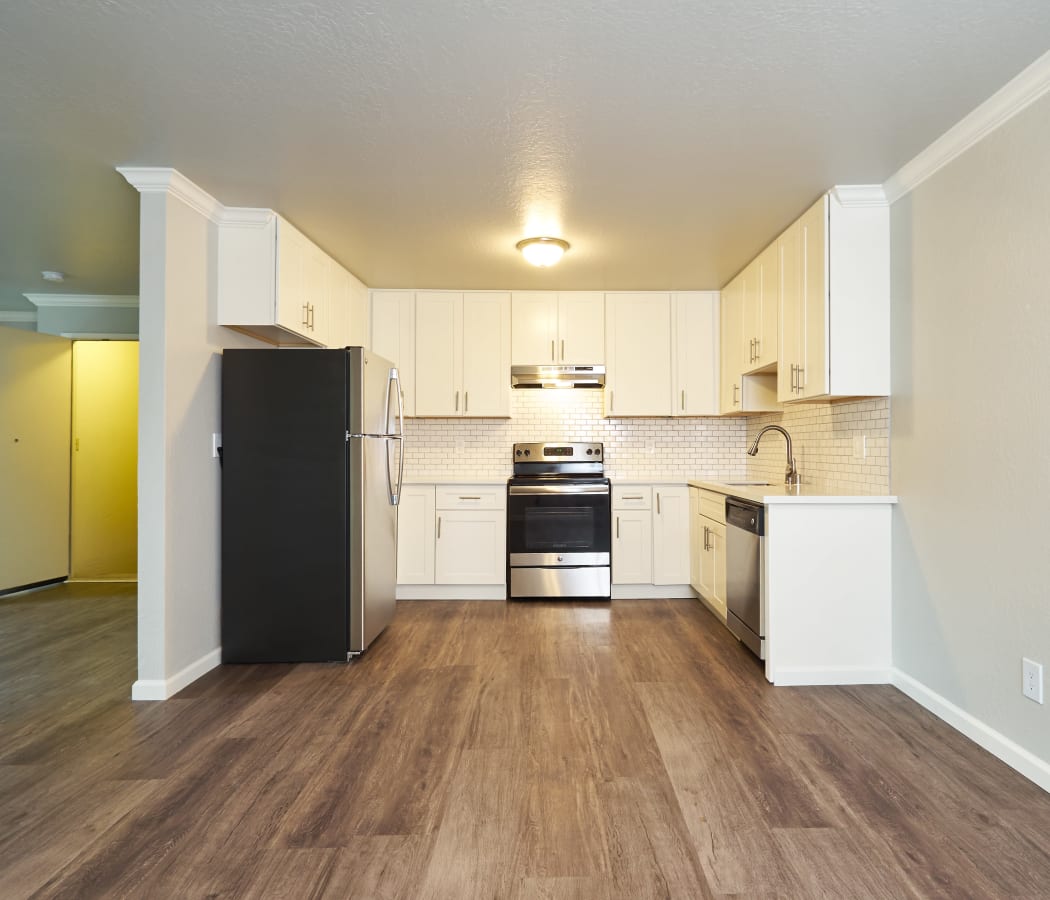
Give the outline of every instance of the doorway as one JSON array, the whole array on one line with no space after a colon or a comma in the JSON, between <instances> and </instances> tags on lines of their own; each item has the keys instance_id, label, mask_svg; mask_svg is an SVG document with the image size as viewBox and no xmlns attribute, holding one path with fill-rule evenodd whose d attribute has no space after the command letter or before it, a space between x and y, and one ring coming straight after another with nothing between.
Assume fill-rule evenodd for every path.
<instances>
[{"instance_id":1,"label":"doorway","mask_svg":"<svg viewBox=\"0 0 1050 900\"><path fill-rule=\"evenodd\" d=\"M139 345L137 341L76 340L72 350L72 422L70 532L70 579L85 581L135 581L137 576L137 449Z\"/></svg>"}]
</instances>

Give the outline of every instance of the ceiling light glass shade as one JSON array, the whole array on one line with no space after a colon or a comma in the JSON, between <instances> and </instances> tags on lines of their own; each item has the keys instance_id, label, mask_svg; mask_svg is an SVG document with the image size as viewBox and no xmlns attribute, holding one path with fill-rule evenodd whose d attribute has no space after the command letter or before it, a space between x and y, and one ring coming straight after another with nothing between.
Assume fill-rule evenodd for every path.
<instances>
[{"instance_id":1,"label":"ceiling light glass shade","mask_svg":"<svg viewBox=\"0 0 1050 900\"><path fill-rule=\"evenodd\" d=\"M520 250L527 261L531 264L538 267L547 267L555 265L562 257L565 251L569 249L569 243L559 238L547 237L535 237L522 240L515 247Z\"/></svg>"}]
</instances>

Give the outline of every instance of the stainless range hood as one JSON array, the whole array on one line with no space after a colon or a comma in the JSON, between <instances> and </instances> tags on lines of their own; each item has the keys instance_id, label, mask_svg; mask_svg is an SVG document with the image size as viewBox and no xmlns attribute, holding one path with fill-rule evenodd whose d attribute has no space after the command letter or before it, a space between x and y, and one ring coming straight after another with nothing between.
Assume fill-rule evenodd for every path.
<instances>
[{"instance_id":1,"label":"stainless range hood","mask_svg":"<svg viewBox=\"0 0 1050 900\"><path fill-rule=\"evenodd\" d=\"M605 384L605 366L576 366L562 365L520 366L511 367L512 387L516 389L529 388L571 388L602 389Z\"/></svg>"}]
</instances>

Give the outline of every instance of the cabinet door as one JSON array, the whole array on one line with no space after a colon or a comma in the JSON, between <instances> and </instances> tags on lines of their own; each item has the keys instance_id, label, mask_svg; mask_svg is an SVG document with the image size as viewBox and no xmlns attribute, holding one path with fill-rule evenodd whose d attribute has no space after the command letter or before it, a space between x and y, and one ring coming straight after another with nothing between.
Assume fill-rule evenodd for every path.
<instances>
[{"instance_id":1,"label":"cabinet door","mask_svg":"<svg viewBox=\"0 0 1050 900\"><path fill-rule=\"evenodd\" d=\"M329 259L326 274L328 324L326 345L331 348L341 348L352 345L350 318L351 320L349 284L349 273L333 260Z\"/></svg>"},{"instance_id":2,"label":"cabinet door","mask_svg":"<svg viewBox=\"0 0 1050 900\"><path fill-rule=\"evenodd\" d=\"M800 341L802 316L799 279L800 260L799 243L799 225L796 221L778 239L777 244L779 260L780 299L780 346L778 358L777 398L780 403L797 399L797 369L800 364Z\"/></svg>"},{"instance_id":3,"label":"cabinet door","mask_svg":"<svg viewBox=\"0 0 1050 900\"><path fill-rule=\"evenodd\" d=\"M415 412L417 416L457 416L462 414L462 335L463 298L461 293L447 292L418 292L415 299L416 315L416 333L426 338L416 341L416 385Z\"/></svg>"},{"instance_id":4,"label":"cabinet door","mask_svg":"<svg viewBox=\"0 0 1050 900\"><path fill-rule=\"evenodd\" d=\"M802 328L802 366L799 378L801 389L796 395L806 397L818 396L828 392L827 314L828 304L827 255L828 200L826 195L799 219L800 236L801 290L803 314Z\"/></svg>"},{"instance_id":5,"label":"cabinet door","mask_svg":"<svg viewBox=\"0 0 1050 900\"><path fill-rule=\"evenodd\" d=\"M606 360L608 369L605 395L607 416L667 416L671 414L671 322L669 293L637 293L611 294L606 297Z\"/></svg>"},{"instance_id":6,"label":"cabinet door","mask_svg":"<svg viewBox=\"0 0 1050 900\"><path fill-rule=\"evenodd\" d=\"M675 342L674 364L675 382L673 394L675 415L682 416L717 415L719 411L719 297L717 292L676 293L673 299L673 327Z\"/></svg>"},{"instance_id":7,"label":"cabinet door","mask_svg":"<svg viewBox=\"0 0 1050 900\"><path fill-rule=\"evenodd\" d=\"M614 510L613 518L612 580L614 584L652 584L652 515L649 509L645 510Z\"/></svg>"},{"instance_id":8,"label":"cabinet door","mask_svg":"<svg viewBox=\"0 0 1050 900\"><path fill-rule=\"evenodd\" d=\"M306 240L304 251L303 273L304 301L307 305L307 335L314 341L324 346L328 344L329 336L328 305L330 286L329 278L330 266L334 263L320 248Z\"/></svg>"},{"instance_id":9,"label":"cabinet door","mask_svg":"<svg viewBox=\"0 0 1050 900\"><path fill-rule=\"evenodd\" d=\"M412 291L373 291L371 297L371 350L394 362L399 371L405 415L415 416L415 297Z\"/></svg>"},{"instance_id":10,"label":"cabinet door","mask_svg":"<svg viewBox=\"0 0 1050 900\"><path fill-rule=\"evenodd\" d=\"M741 274L726 286L722 293L720 308L721 395L720 412L724 414L739 412L741 399L741 370L740 354L743 343L743 278Z\"/></svg>"},{"instance_id":11,"label":"cabinet door","mask_svg":"<svg viewBox=\"0 0 1050 900\"><path fill-rule=\"evenodd\" d=\"M433 486L419 485L405 485L402 491L398 511L397 584L433 584L435 577L435 490Z\"/></svg>"},{"instance_id":12,"label":"cabinet door","mask_svg":"<svg viewBox=\"0 0 1050 900\"><path fill-rule=\"evenodd\" d=\"M462 310L462 387L463 393L461 413L468 416L507 417L510 413L511 300L507 292L480 292L464 294Z\"/></svg>"},{"instance_id":13,"label":"cabinet door","mask_svg":"<svg viewBox=\"0 0 1050 900\"><path fill-rule=\"evenodd\" d=\"M768 370L777 363L778 343L779 293L779 256L777 243L773 242L757 259L756 288L755 333L754 356L751 368L757 371Z\"/></svg>"},{"instance_id":14,"label":"cabinet door","mask_svg":"<svg viewBox=\"0 0 1050 900\"><path fill-rule=\"evenodd\" d=\"M658 485L653 488L654 501L653 524L652 583L658 585L680 585L690 583L690 544L689 489L683 485Z\"/></svg>"},{"instance_id":15,"label":"cabinet door","mask_svg":"<svg viewBox=\"0 0 1050 900\"><path fill-rule=\"evenodd\" d=\"M305 273L308 242L300 232L283 219L277 219L277 280L275 320L281 327L308 337L308 303L306 297Z\"/></svg>"},{"instance_id":16,"label":"cabinet door","mask_svg":"<svg viewBox=\"0 0 1050 900\"><path fill-rule=\"evenodd\" d=\"M726 526L713 521L709 526L709 541L711 548L711 572L712 584L709 599L717 612L724 620L726 616Z\"/></svg>"},{"instance_id":17,"label":"cabinet door","mask_svg":"<svg viewBox=\"0 0 1050 900\"><path fill-rule=\"evenodd\" d=\"M440 510L437 515L437 524L435 560L435 584L503 584L506 579L505 540L506 522L504 510Z\"/></svg>"},{"instance_id":18,"label":"cabinet door","mask_svg":"<svg viewBox=\"0 0 1050 900\"><path fill-rule=\"evenodd\" d=\"M511 359L513 365L549 365L557 362L558 296L556 292L514 292L511 297L512 315L512 350Z\"/></svg>"},{"instance_id":19,"label":"cabinet door","mask_svg":"<svg viewBox=\"0 0 1050 900\"><path fill-rule=\"evenodd\" d=\"M567 365L602 365L605 361L605 300L602 292L564 292L559 294L557 311L558 325L557 363Z\"/></svg>"}]
</instances>

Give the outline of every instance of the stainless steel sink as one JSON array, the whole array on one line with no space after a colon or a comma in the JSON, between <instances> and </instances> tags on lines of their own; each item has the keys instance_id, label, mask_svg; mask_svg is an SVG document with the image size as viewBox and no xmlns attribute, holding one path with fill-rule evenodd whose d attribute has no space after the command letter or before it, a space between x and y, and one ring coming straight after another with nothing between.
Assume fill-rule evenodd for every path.
<instances>
[{"instance_id":1,"label":"stainless steel sink","mask_svg":"<svg viewBox=\"0 0 1050 900\"><path fill-rule=\"evenodd\" d=\"M736 482L724 482L728 486L773 486L773 483L758 481L740 481Z\"/></svg>"}]
</instances>

